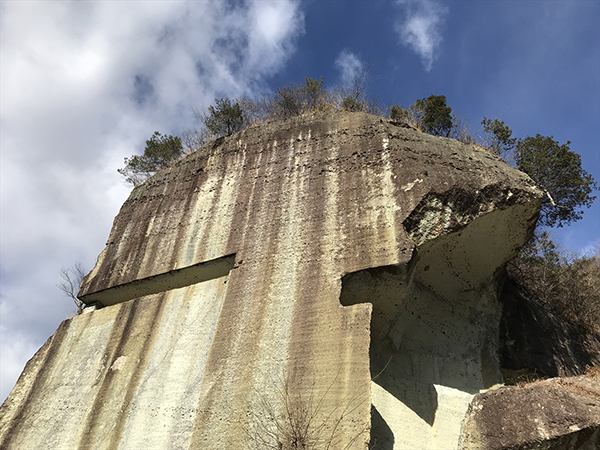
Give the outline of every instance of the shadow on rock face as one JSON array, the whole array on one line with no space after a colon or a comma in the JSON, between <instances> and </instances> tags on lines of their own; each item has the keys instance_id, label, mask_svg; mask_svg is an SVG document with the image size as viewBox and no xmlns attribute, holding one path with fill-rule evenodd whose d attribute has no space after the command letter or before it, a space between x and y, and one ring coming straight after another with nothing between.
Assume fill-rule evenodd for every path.
<instances>
[{"instance_id":1,"label":"shadow on rock face","mask_svg":"<svg viewBox=\"0 0 600 450\"><path fill-rule=\"evenodd\" d=\"M527 223L532 213L519 206L487 214L450 233L432 236L418 247L409 264L371 268L348 274L342 278L340 301L344 306L362 303L372 303L370 357L372 400L375 409L374 420L382 420L387 425L373 424L372 438L382 442L390 441L386 434L390 429L397 448L436 448L441 440L456 442L460 433L460 419L465 413L474 394L503 381L496 355L498 340L498 325L501 311L497 296L497 274L505 262L512 257L526 238L527 226L520 227L518 232L507 231L512 223ZM500 241L490 241L489 236L500 237Z\"/></svg>"},{"instance_id":2,"label":"shadow on rock face","mask_svg":"<svg viewBox=\"0 0 600 450\"><path fill-rule=\"evenodd\" d=\"M371 408L371 438L369 444L369 449L376 450L393 450L394 446L394 434L385 421L374 407Z\"/></svg>"},{"instance_id":3,"label":"shadow on rock face","mask_svg":"<svg viewBox=\"0 0 600 450\"><path fill-rule=\"evenodd\" d=\"M502 318L500 324L500 340L499 355L502 368L513 370L527 370L532 373L551 377L579 375L584 373L587 366L600 365L600 336L586 333L555 314L535 299L530 297L515 281L509 278L503 287L500 299L503 305Z\"/></svg>"}]
</instances>

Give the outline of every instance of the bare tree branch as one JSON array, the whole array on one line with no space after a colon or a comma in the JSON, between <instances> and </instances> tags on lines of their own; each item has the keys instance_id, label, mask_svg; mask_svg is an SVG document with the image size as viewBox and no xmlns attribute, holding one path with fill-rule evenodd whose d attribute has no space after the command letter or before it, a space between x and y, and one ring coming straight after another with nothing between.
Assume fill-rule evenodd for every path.
<instances>
[{"instance_id":1,"label":"bare tree branch","mask_svg":"<svg viewBox=\"0 0 600 450\"><path fill-rule=\"evenodd\" d=\"M85 276L86 272L80 263L76 262L71 268L65 268L61 269L60 274L62 281L56 285L63 293L72 299L77 308L77 314L81 314L85 305L77 296L79 291L81 282Z\"/></svg>"},{"instance_id":2,"label":"bare tree branch","mask_svg":"<svg viewBox=\"0 0 600 450\"><path fill-rule=\"evenodd\" d=\"M550 201L553 206L559 208L568 209L568 207L555 203L555 202L548 190L542 187Z\"/></svg>"}]
</instances>

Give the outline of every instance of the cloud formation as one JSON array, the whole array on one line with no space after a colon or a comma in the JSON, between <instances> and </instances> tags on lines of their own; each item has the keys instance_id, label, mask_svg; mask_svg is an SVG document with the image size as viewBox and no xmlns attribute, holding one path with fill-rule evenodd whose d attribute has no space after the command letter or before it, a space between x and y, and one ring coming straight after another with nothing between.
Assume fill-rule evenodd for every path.
<instances>
[{"instance_id":1,"label":"cloud formation","mask_svg":"<svg viewBox=\"0 0 600 450\"><path fill-rule=\"evenodd\" d=\"M2 160L1 172L2 232L0 315L0 403L10 391L26 360L53 332L74 306L56 287L61 269L79 261L90 271L106 239L112 220L130 191L115 170L123 165L123 157L142 152L144 143L156 130L174 135L195 125L191 107L206 107L216 97L260 94L269 78L282 69L295 50L295 41L304 33L304 19L298 0L229 2L214 0L203 2L3 2L1 11L1 92L0 113Z\"/></svg>"},{"instance_id":2,"label":"cloud formation","mask_svg":"<svg viewBox=\"0 0 600 450\"><path fill-rule=\"evenodd\" d=\"M343 49L335 60L335 65L340 74L340 82L343 87L349 87L353 85L355 81L363 75L364 71L364 64L360 59L360 58L353 53Z\"/></svg>"},{"instance_id":3,"label":"cloud formation","mask_svg":"<svg viewBox=\"0 0 600 450\"><path fill-rule=\"evenodd\" d=\"M401 42L412 49L416 53L420 56L426 71L431 71L434 61L437 57L442 40L441 29L444 23L445 16L448 12L448 8L434 0L397 0L397 4L405 10L405 17L403 21L399 21L396 25L396 30L399 34Z\"/></svg>"}]
</instances>

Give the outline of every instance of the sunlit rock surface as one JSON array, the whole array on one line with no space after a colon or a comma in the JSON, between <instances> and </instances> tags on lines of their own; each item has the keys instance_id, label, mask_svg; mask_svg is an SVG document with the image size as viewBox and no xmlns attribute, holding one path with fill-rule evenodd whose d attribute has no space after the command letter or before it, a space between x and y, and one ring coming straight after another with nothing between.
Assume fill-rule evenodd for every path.
<instances>
[{"instance_id":1,"label":"sunlit rock surface","mask_svg":"<svg viewBox=\"0 0 600 450\"><path fill-rule=\"evenodd\" d=\"M515 386L505 387L476 395L469 409L464 425L460 448L467 450L475 449L504 450L545 450L549 449L564 450L597 450L600 446L600 372L594 376L585 376L558 378Z\"/></svg>"},{"instance_id":2,"label":"sunlit rock surface","mask_svg":"<svg viewBox=\"0 0 600 450\"><path fill-rule=\"evenodd\" d=\"M503 381L497 355L501 305L497 299L499 267L516 254L532 232L542 197L528 177L474 146L432 136L366 114L328 111L252 128L210 144L135 189L116 218L108 242L82 286L80 298L96 308L64 322L30 362L0 412L0 449L227 449L292 447L292 441L313 443L313 448L366 449L370 442L379 449L445 449L459 446L462 423L474 395Z\"/></svg>"}]
</instances>

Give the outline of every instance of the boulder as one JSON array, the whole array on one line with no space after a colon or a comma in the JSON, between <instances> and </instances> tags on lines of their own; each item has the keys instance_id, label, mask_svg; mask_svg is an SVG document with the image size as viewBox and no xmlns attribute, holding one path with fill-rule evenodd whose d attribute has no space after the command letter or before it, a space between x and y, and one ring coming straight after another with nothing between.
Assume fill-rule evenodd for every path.
<instances>
[{"instance_id":1,"label":"boulder","mask_svg":"<svg viewBox=\"0 0 600 450\"><path fill-rule=\"evenodd\" d=\"M559 378L505 387L476 395L469 408L465 422L460 449L468 450L472 449L499 450L595 450L600 448L600 373L593 376L584 376Z\"/></svg>"}]
</instances>

